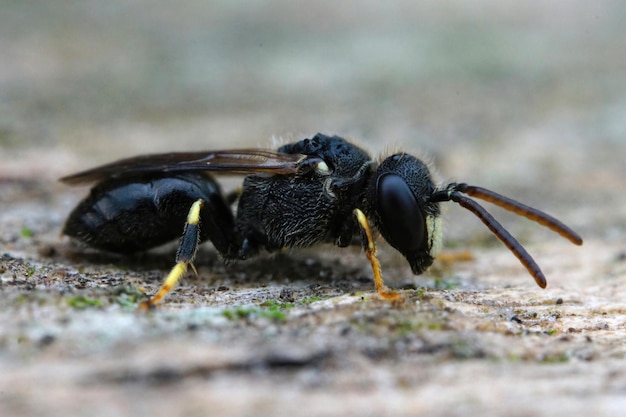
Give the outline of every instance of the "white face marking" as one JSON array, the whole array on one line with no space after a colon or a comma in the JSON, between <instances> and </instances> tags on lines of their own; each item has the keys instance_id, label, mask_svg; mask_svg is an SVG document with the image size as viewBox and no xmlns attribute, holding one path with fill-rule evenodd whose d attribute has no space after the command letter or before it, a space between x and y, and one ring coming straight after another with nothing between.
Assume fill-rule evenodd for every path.
<instances>
[{"instance_id":1,"label":"white face marking","mask_svg":"<svg viewBox=\"0 0 626 417\"><path fill-rule=\"evenodd\" d=\"M427 230L429 241L429 254L432 258L436 258L442 249L443 241L442 221L440 217L431 216L427 216L426 221Z\"/></svg>"}]
</instances>

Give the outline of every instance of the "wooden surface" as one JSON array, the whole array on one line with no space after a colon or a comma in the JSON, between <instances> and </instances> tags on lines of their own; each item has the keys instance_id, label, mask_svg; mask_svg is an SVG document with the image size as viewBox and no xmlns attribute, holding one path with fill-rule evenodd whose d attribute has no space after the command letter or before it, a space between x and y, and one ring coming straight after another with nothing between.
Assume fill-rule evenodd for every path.
<instances>
[{"instance_id":1,"label":"wooden surface","mask_svg":"<svg viewBox=\"0 0 626 417\"><path fill-rule=\"evenodd\" d=\"M16 2L2 7L0 31L0 263L0 416L228 415L395 416L421 415L614 416L626 409L626 103L625 8L621 2L527 3L513 7L485 2L420 2L379 8L379 2L359 2L359 6L322 1L305 10L289 2L205 3L170 4L143 1L128 3ZM59 185L58 177L118 158L144 153L273 145L277 138L296 140L319 132L353 137L376 153L399 147L431 158L441 181L463 181L487 187L552 213L579 232L586 242L579 248L538 226L493 208L493 213L516 235L546 272L549 287L541 291L516 260L470 213L450 203L445 206L446 255L424 276L414 277L401 257L380 241L381 261L386 282L403 293L407 302L393 305L376 298L368 263L359 249L315 248L224 266L209 243L198 254L198 277L190 274L158 310L147 314L134 310L144 293L153 293L173 263L174 245L128 259L78 249L59 236L65 216L88 190ZM225 189L237 187L237 179L224 180Z\"/></svg>"}]
</instances>

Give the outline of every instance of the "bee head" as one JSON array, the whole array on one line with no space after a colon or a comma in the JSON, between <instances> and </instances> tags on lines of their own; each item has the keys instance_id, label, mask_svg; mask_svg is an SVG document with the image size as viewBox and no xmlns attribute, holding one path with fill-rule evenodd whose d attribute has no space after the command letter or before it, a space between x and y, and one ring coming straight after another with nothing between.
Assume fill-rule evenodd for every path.
<instances>
[{"instance_id":1,"label":"bee head","mask_svg":"<svg viewBox=\"0 0 626 417\"><path fill-rule=\"evenodd\" d=\"M406 258L415 274L423 273L431 264L441 249L442 239L440 212L438 204L430 201L430 197L436 189L427 166L424 162L406 153L398 153L384 159L372 177L367 191L368 209L368 217L372 218L377 229L386 241Z\"/></svg>"}]
</instances>

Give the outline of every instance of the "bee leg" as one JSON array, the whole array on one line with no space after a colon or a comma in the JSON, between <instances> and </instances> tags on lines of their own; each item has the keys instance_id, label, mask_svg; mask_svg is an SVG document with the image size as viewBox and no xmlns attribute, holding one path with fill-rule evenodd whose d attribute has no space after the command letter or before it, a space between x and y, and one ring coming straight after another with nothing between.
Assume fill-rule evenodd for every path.
<instances>
[{"instance_id":1,"label":"bee leg","mask_svg":"<svg viewBox=\"0 0 626 417\"><path fill-rule=\"evenodd\" d=\"M180 241L176 256L176 264L167 276L158 292L147 301L143 302L139 308L146 309L152 308L170 292L186 272L189 265L196 271L192 263L195 256L200 240L200 213L204 203L201 198L193 203L189 211L183 234Z\"/></svg>"},{"instance_id":2,"label":"bee leg","mask_svg":"<svg viewBox=\"0 0 626 417\"><path fill-rule=\"evenodd\" d=\"M225 199L227 204L230 205L234 204L237 201L241 195L243 191L243 186L242 188L241 186L236 189L232 191L227 194Z\"/></svg>"},{"instance_id":3,"label":"bee leg","mask_svg":"<svg viewBox=\"0 0 626 417\"><path fill-rule=\"evenodd\" d=\"M340 247L347 247L351 245L353 241L353 238L355 234L355 226L353 222L344 222L341 226L338 235L335 240L334 244Z\"/></svg>"},{"instance_id":4,"label":"bee leg","mask_svg":"<svg viewBox=\"0 0 626 417\"><path fill-rule=\"evenodd\" d=\"M362 231L362 236L364 251L371 265L374 277L374 281L377 292L383 298L390 300L401 300L402 296L397 293L390 290L384 285L380 264L376 256L377 252L372 231L366 216L359 208L354 208L353 212Z\"/></svg>"}]
</instances>

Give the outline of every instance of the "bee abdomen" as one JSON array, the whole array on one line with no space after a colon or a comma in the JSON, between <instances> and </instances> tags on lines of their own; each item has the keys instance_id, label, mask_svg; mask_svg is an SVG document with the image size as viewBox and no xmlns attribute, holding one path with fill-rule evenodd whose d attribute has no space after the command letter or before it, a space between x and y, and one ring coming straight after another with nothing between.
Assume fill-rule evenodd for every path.
<instances>
[{"instance_id":1,"label":"bee abdomen","mask_svg":"<svg viewBox=\"0 0 626 417\"><path fill-rule=\"evenodd\" d=\"M63 233L97 249L126 254L150 249L176 239L181 235L189 208L198 199L209 200L219 193L217 185L213 180L204 176L198 178L194 175L180 175L174 178L139 178L134 181L108 180L93 188L88 196L70 214L64 228Z\"/></svg>"}]
</instances>

